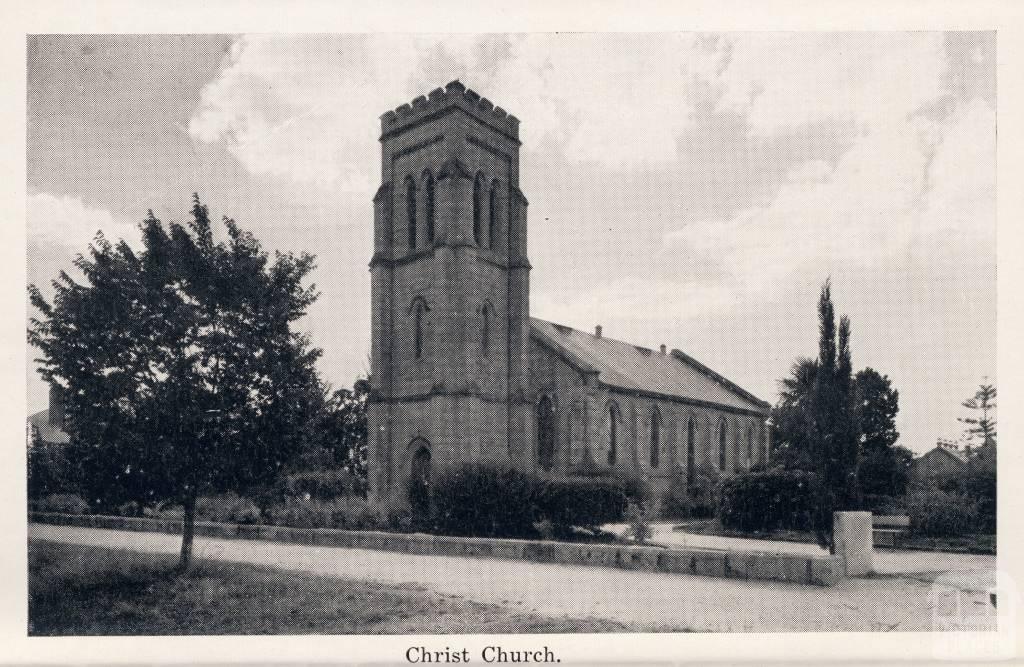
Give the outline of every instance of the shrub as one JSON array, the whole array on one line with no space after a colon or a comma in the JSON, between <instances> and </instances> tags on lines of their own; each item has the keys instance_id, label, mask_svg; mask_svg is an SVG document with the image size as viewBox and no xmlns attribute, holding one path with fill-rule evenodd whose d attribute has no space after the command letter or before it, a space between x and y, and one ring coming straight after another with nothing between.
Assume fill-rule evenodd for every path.
<instances>
[{"instance_id":1,"label":"shrub","mask_svg":"<svg viewBox=\"0 0 1024 667\"><path fill-rule=\"evenodd\" d=\"M654 495L653 488L647 480L637 475L631 474L618 474L614 477L618 479L627 500L648 510L652 509L654 502Z\"/></svg>"},{"instance_id":2,"label":"shrub","mask_svg":"<svg viewBox=\"0 0 1024 667\"><path fill-rule=\"evenodd\" d=\"M721 478L716 471L703 471L695 474L693 482L686 490L688 516L694 518L707 518L717 515L719 510Z\"/></svg>"},{"instance_id":3,"label":"shrub","mask_svg":"<svg viewBox=\"0 0 1024 667\"><path fill-rule=\"evenodd\" d=\"M675 474L670 482L669 491L665 499L662 514L665 518L676 519L682 519L690 517L692 512L692 507L684 480Z\"/></svg>"},{"instance_id":4,"label":"shrub","mask_svg":"<svg viewBox=\"0 0 1024 667\"><path fill-rule=\"evenodd\" d=\"M907 497L908 510L911 521L911 530L914 534L932 537L958 536L974 532L978 513L977 502L960 493L950 493L934 487L926 489L917 489L910 492Z\"/></svg>"},{"instance_id":5,"label":"shrub","mask_svg":"<svg viewBox=\"0 0 1024 667\"><path fill-rule=\"evenodd\" d=\"M782 529L810 530L816 477L811 473L798 470L785 470L780 467L760 472L748 472L722 481L719 515L723 527L749 532L763 532Z\"/></svg>"},{"instance_id":6,"label":"shrub","mask_svg":"<svg viewBox=\"0 0 1024 667\"><path fill-rule=\"evenodd\" d=\"M676 465L670 481L668 493L665 498L661 513L664 518L681 519L690 517L692 507L686 486L685 472L682 466Z\"/></svg>"},{"instance_id":7,"label":"shrub","mask_svg":"<svg viewBox=\"0 0 1024 667\"><path fill-rule=\"evenodd\" d=\"M144 509L142 505L135 501L129 501L124 503L117 508L117 513L119 516L130 517L140 517L144 516Z\"/></svg>"},{"instance_id":8,"label":"shrub","mask_svg":"<svg viewBox=\"0 0 1024 667\"><path fill-rule=\"evenodd\" d=\"M685 472L681 467L677 467L676 474L672 477L662 510L662 515L671 519L709 518L717 514L720 478L716 475L703 472L696 474L691 485L687 485Z\"/></svg>"},{"instance_id":9,"label":"shrub","mask_svg":"<svg viewBox=\"0 0 1024 667\"><path fill-rule=\"evenodd\" d=\"M280 505L269 510L267 518L270 524L301 528L332 528L350 530L398 530L407 527L407 517L404 521L401 513L386 514L380 509L361 498L344 497L331 501L322 501L299 498L290 498Z\"/></svg>"},{"instance_id":10,"label":"shrub","mask_svg":"<svg viewBox=\"0 0 1024 667\"><path fill-rule=\"evenodd\" d=\"M83 514L88 513L90 506L83 498L75 494L51 494L42 498L34 503L34 510L42 512L49 512L67 514Z\"/></svg>"},{"instance_id":11,"label":"shrub","mask_svg":"<svg viewBox=\"0 0 1024 667\"><path fill-rule=\"evenodd\" d=\"M388 530L395 532L412 532L416 527L411 512L407 509L389 509L385 512L386 524Z\"/></svg>"},{"instance_id":12,"label":"shrub","mask_svg":"<svg viewBox=\"0 0 1024 667\"><path fill-rule=\"evenodd\" d=\"M646 511L643 505L632 502L629 502L626 512L626 518L629 525L628 533L637 543L644 544L652 535L652 530L647 520Z\"/></svg>"},{"instance_id":13,"label":"shrub","mask_svg":"<svg viewBox=\"0 0 1024 667\"><path fill-rule=\"evenodd\" d=\"M969 460L967 466L956 474L946 478L940 483L940 488L946 492L966 496L975 504L976 517L970 532L996 533L996 470L994 457L975 456Z\"/></svg>"},{"instance_id":14,"label":"shrub","mask_svg":"<svg viewBox=\"0 0 1024 667\"><path fill-rule=\"evenodd\" d=\"M269 510L267 518L270 524L299 528L320 528L331 527L333 509L329 504L318 501L306 500L299 498L288 498L281 504Z\"/></svg>"},{"instance_id":15,"label":"shrub","mask_svg":"<svg viewBox=\"0 0 1024 667\"><path fill-rule=\"evenodd\" d=\"M571 533L574 526L595 531L601 524L623 521L628 497L622 481L610 478L557 478L539 482L534 502L538 518L551 522L555 532L564 536Z\"/></svg>"},{"instance_id":16,"label":"shrub","mask_svg":"<svg viewBox=\"0 0 1024 667\"><path fill-rule=\"evenodd\" d=\"M433 529L443 534L469 536L504 537L532 537L535 533L533 525L536 517L534 502L538 482L536 478L512 467L475 464L463 464L442 472L431 488L431 521Z\"/></svg>"},{"instance_id":17,"label":"shrub","mask_svg":"<svg viewBox=\"0 0 1024 667\"><path fill-rule=\"evenodd\" d=\"M906 498L880 494L863 494L863 506L866 511L870 511L877 515L903 515L907 513Z\"/></svg>"},{"instance_id":18,"label":"shrub","mask_svg":"<svg viewBox=\"0 0 1024 667\"><path fill-rule=\"evenodd\" d=\"M535 529L537 533L542 540L554 540L564 536L564 532L557 527L548 519L543 519L535 524Z\"/></svg>"},{"instance_id":19,"label":"shrub","mask_svg":"<svg viewBox=\"0 0 1024 667\"><path fill-rule=\"evenodd\" d=\"M313 470L291 473L284 478L283 491L285 495L292 497L309 497L310 499L327 501L344 496L352 496L365 497L365 481L345 469L328 469L326 470Z\"/></svg>"},{"instance_id":20,"label":"shrub","mask_svg":"<svg viewBox=\"0 0 1024 667\"><path fill-rule=\"evenodd\" d=\"M79 448L72 444L58 444L37 442L27 452L27 481L29 498L36 500L54 494L71 495L83 493L81 455Z\"/></svg>"},{"instance_id":21,"label":"shrub","mask_svg":"<svg viewBox=\"0 0 1024 667\"><path fill-rule=\"evenodd\" d=\"M197 520L242 524L251 524L260 523L262 518L260 510L252 500L230 493L206 497L201 497L197 500L196 511Z\"/></svg>"},{"instance_id":22,"label":"shrub","mask_svg":"<svg viewBox=\"0 0 1024 667\"><path fill-rule=\"evenodd\" d=\"M156 518L180 520L183 518L183 509L181 505L168 501L159 502L151 509L148 508L144 509L144 515Z\"/></svg>"}]
</instances>

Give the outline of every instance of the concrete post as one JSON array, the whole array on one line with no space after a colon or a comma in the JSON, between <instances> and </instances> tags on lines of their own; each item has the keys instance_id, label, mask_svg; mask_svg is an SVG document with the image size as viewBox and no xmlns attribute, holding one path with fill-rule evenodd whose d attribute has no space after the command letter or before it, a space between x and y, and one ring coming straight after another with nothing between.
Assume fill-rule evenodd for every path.
<instances>
[{"instance_id":1,"label":"concrete post","mask_svg":"<svg viewBox=\"0 0 1024 667\"><path fill-rule=\"evenodd\" d=\"M873 551L872 518L871 512L855 511L857 512L835 512L833 516L833 535L835 547L835 553L842 561L846 576L860 576L873 572Z\"/></svg>"}]
</instances>

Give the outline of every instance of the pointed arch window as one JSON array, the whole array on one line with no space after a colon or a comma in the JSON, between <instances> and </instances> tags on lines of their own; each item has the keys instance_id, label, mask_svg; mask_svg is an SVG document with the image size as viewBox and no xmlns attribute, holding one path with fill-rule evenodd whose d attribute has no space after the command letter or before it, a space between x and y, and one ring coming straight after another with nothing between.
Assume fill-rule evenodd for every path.
<instances>
[{"instance_id":1,"label":"pointed arch window","mask_svg":"<svg viewBox=\"0 0 1024 667\"><path fill-rule=\"evenodd\" d=\"M662 419L659 411L655 408L651 413L650 426L650 468L656 468L659 466L660 456Z\"/></svg>"},{"instance_id":2,"label":"pointed arch window","mask_svg":"<svg viewBox=\"0 0 1024 667\"><path fill-rule=\"evenodd\" d=\"M487 247L493 249L495 244L495 236L497 228L497 219L499 211L498 202L498 193L499 185L497 180L492 181L489 193Z\"/></svg>"},{"instance_id":3,"label":"pointed arch window","mask_svg":"<svg viewBox=\"0 0 1024 667\"><path fill-rule=\"evenodd\" d=\"M406 180L406 204L407 224L408 244L409 250L415 250L417 243L417 219L416 185L412 178L408 177Z\"/></svg>"},{"instance_id":4,"label":"pointed arch window","mask_svg":"<svg viewBox=\"0 0 1024 667\"><path fill-rule=\"evenodd\" d=\"M740 472L742 463L741 450L742 427L738 426L736 430L733 445L733 472Z\"/></svg>"},{"instance_id":5,"label":"pointed arch window","mask_svg":"<svg viewBox=\"0 0 1024 667\"><path fill-rule=\"evenodd\" d=\"M545 470L550 470L553 464L555 451L555 404L549 396L543 396L538 404L537 409L538 455L538 461L541 468Z\"/></svg>"},{"instance_id":6,"label":"pointed arch window","mask_svg":"<svg viewBox=\"0 0 1024 667\"><path fill-rule=\"evenodd\" d=\"M689 486L693 484L695 472L694 468L695 464L695 423L692 417L688 421L687 428L686 471L687 485Z\"/></svg>"},{"instance_id":7,"label":"pointed arch window","mask_svg":"<svg viewBox=\"0 0 1024 667\"><path fill-rule=\"evenodd\" d=\"M473 237L474 241L478 246L481 245L482 227L482 218L483 194L484 184L482 175L478 174L474 180L473 199Z\"/></svg>"},{"instance_id":8,"label":"pointed arch window","mask_svg":"<svg viewBox=\"0 0 1024 667\"><path fill-rule=\"evenodd\" d=\"M484 357L488 356L490 345L492 309L488 302L484 302L481 308L481 352Z\"/></svg>"},{"instance_id":9,"label":"pointed arch window","mask_svg":"<svg viewBox=\"0 0 1024 667\"><path fill-rule=\"evenodd\" d=\"M435 190L434 179L430 170L424 172L423 182L425 203L425 229L426 243L432 245L435 237Z\"/></svg>"},{"instance_id":10,"label":"pointed arch window","mask_svg":"<svg viewBox=\"0 0 1024 667\"><path fill-rule=\"evenodd\" d=\"M720 421L719 428L719 441L718 445L719 463L719 470L725 473L726 467L727 428L727 425L724 419Z\"/></svg>"},{"instance_id":11,"label":"pointed arch window","mask_svg":"<svg viewBox=\"0 0 1024 667\"><path fill-rule=\"evenodd\" d=\"M423 356L425 337L424 336L424 314L427 309L422 299L417 297L412 306L413 320L413 355L415 359L421 359Z\"/></svg>"},{"instance_id":12,"label":"pointed arch window","mask_svg":"<svg viewBox=\"0 0 1024 667\"><path fill-rule=\"evenodd\" d=\"M612 402L607 409L608 421L608 449L607 460L609 465L614 465L617 459L618 433L620 418L618 410L616 405Z\"/></svg>"}]
</instances>

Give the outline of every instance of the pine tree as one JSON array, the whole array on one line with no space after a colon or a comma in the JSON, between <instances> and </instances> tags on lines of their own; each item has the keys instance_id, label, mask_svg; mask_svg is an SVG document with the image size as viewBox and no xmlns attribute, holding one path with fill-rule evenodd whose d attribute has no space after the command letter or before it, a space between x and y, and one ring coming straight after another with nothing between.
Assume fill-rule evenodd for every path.
<instances>
[{"instance_id":1,"label":"pine tree","mask_svg":"<svg viewBox=\"0 0 1024 667\"><path fill-rule=\"evenodd\" d=\"M994 414L997 407L996 403L997 393L996 387L991 384L981 384L973 397L963 402L962 406L971 410L976 414L980 411L981 417L970 417L958 418L959 421L967 425L965 433L967 441L975 441L980 438L980 446L987 451L994 451L997 434L997 426Z\"/></svg>"}]
</instances>

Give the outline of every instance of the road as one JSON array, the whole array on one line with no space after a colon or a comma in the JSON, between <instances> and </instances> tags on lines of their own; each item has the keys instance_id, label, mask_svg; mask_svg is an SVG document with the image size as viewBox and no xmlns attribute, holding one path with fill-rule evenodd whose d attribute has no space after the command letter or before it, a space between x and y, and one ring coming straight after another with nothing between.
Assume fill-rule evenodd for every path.
<instances>
[{"instance_id":1,"label":"road","mask_svg":"<svg viewBox=\"0 0 1024 667\"><path fill-rule=\"evenodd\" d=\"M197 557L260 564L351 579L418 584L444 594L552 616L609 618L646 627L669 627L705 631L817 631L932 630L935 611L932 580L941 573L894 575L846 580L831 588L592 567L464 557L427 555L243 540L196 538L195 551ZM28 531L31 540L45 540L156 553L177 553L181 539L175 535L31 524ZM961 607L991 614L984 591L959 591ZM989 563L994 573L995 558Z\"/></svg>"}]
</instances>

